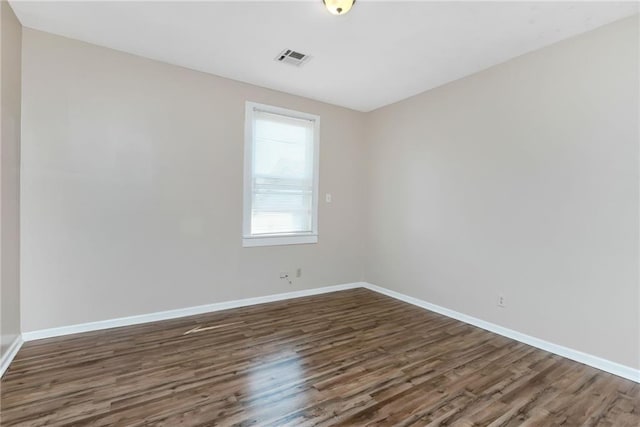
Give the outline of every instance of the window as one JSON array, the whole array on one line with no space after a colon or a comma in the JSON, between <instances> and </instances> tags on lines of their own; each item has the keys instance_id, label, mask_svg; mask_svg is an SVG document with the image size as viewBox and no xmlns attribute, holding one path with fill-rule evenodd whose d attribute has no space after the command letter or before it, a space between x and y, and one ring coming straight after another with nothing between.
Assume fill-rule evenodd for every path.
<instances>
[{"instance_id":1,"label":"window","mask_svg":"<svg viewBox=\"0 0 640 427\"><path fill-rule=\"evenodd\" d=\"M319 126L320 119L318 116L270 106L246 102L244 190L243 246L261 246L289 244L317 243L317 236Z\"/></svg>"}]
</instances>

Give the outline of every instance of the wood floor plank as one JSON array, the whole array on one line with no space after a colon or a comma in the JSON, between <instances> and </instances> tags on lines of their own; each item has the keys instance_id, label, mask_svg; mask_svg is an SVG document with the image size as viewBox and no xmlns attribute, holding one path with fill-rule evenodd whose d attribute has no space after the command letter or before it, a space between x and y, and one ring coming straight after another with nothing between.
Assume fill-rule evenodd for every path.
<instances>
[{"instance_id":1,"label":"wood floor plank","mask_svg":"<svg viewBox=\"0 0 640 427\"><path fill-rule=\"evenodd\" d=\"M640 425L640 385L463 323L363 289L357 289L165 321L29 342L22 347L0 384L0 425L7 426L73 425L78 426L328 426L340 425L411 426L634 426Z\"/></svg>"}]
</instances>

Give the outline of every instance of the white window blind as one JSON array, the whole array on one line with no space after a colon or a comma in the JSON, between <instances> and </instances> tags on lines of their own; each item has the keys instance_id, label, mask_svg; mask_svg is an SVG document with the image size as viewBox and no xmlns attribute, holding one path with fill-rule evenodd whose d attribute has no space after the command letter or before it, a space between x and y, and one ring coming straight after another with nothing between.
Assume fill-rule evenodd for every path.
<instances>
[{"instance_id":1,"label":"white window blind","mask_svg":"<svg viewBox=\"0 0 640 427\"><path fill-rule=\"evenodd\" d=\"M249 103L247 110L248 134L246 143L245 160L245 197L244 240L245 246L273 244L309 243L317 241L316 221L317 193L317 133L318 117L302 113ZM308 238L295 239L296 236Z\"/></svg>"}]
</instances>

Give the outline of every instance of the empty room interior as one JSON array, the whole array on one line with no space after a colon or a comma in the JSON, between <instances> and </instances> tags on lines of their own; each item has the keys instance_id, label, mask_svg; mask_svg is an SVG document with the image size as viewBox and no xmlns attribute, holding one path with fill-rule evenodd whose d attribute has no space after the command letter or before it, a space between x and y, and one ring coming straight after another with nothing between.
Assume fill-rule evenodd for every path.
<instances>
[{"instance_id":1,"label":"empty room interior","mask_svg":"<svg viewBox=\"0 0 640 427\"><path fill-rule=\"evenodd\" d=\"M207 1L54 1L0 0L1 113L0 176L0 426L640 426L640 3L636 1L379 1L375 0Z\"/></svg>"}]
</instances>

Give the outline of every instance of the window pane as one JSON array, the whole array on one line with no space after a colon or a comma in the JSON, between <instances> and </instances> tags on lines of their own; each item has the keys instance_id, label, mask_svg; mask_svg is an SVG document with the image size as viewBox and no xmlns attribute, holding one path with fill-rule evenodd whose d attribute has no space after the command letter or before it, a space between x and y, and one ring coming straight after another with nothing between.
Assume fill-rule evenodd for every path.
<instances>
[{"instance_id":1,"label":"window pane","mask_svg":"<svg viewBox=\"0 0 640 427\"><path fill-rule=\"evenodd\" d=\"M256 112L255 120L253 172L254 176L292 178L311 180L313 173L313 123L307 120L293 119L268 113Z\"/></svg>"},{"instance_id":2,"label":"window pane","mask_svg":"<svg viewBox=\"0 0 640 427\"><path fill-rule=\"evenodd\" d=\"M257 111L254 114L251 227L251 235L312 232L313 182L313 121L298 119Z\"/></svg>"},{"instance_id":3,"label":"window pane","mask_svg":"<svg viewBox=\"0 0 640 427\"><path fill-rule=\"evenodd\" d=\"M312 198L312 191L307 192L292 193L274 192L255 192L253 196L253 205L251 222L252 234L270 234L277 233L312 232L311 216Z\"/></svg>"}]
</instances>

